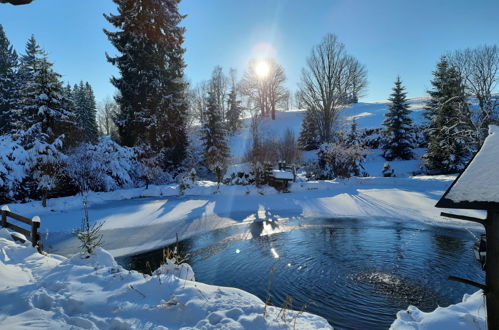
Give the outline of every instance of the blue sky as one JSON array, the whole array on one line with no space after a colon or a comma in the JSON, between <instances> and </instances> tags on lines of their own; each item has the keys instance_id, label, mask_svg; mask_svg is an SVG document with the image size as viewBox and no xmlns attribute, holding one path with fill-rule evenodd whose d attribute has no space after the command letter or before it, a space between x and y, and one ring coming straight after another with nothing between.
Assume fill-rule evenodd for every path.
<instances>
[{"instance_id":1,"label":"blue sky","mask_svg":"<svg viewBox=\"0 0 499 330\"><path fill-rule=\"evenodd\" d=\"M300 72L313 45L319 42L326 33L335 33L351 53L367 66L369 77L368 93L362 100L368 101L386 99L390 93L395 77L400 74L410 97L423 96L430 85L431 73L440 56L447 51L486 44L499 44L499 0L412 0L244 0L182 0L181 11L189 16L182 23L187 29L185 46L187 50L185 58L187 64L186 75L192 82L208 79L215 64L227 68L234 67L242 74L250 58L271 55L284 67L288 78L287 86L294 91L300 78ZM64 80L74 83L82 80L91 82L99 101L115 93L108 79L118 73L105 59L104 52L115 53L103 32L102 28L111 28L101 14L116 11L112 0L36 0L33 4L25 6L0 5L0 21L17 50L22 52L26 41L33 32Z\"/></svg>"}]
</instances>

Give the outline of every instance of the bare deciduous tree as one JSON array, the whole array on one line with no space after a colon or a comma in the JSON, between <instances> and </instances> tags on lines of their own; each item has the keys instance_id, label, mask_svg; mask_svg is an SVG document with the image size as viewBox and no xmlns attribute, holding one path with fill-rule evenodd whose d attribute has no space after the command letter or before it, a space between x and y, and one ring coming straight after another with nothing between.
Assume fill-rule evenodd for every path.
<instances>
[{"instance_id":1,"label":"bare deciduous tree","mask_svg":"<svg viewBox=\"0 0 499 330\"><path fill-rule=\"evenodd\" d=\"M284 85L286 78L283 67L272 59L263 60L268 67L268 73L264 76L259 76L256 69L258 64L261 61L254 60L250 61L248 68L243 77L240 85L242 94L247 97L251 107L259 110L261 116L266 116L271 115L272 119L275 120L275 113L278 108L283 108L284 110L287 106L288 92Z\"/></svg>"},{"instance_id":2,"label":"bare deciduous tree","mask_svg":"<svg viewBox=\"0 0 499 330\"><path fill-rule=\"evenodd\" d=\"M105 135L113 136L117 132L117 128L115 124L114 125L114 120L118 112L118 106L115 101L108 97L103 103L99 105L97 119L98 126L101 133Z\"/></svg>"},{"instance_id":3,"label":"bare deciduous tree","mask_svg":"<svg viewBox=\"0 0 499 330\"><path fill-rule=\"evenodd\" d=\"M498 119L499 99L493 94L499 82L499 48L496 46L489 46L485 45L474 49L469 48L464 50L460 50L453 53L448 56L450 62L461 74L467 93L475 97L478 103L478 107L474 112L472 108L472 120L478 141L481 145L487 135L488 131L488 125Z\"/></svg>"},{"instance_id":4,"label":"bare deciduous tree","mask_svg":"<svg viewBox=\"0 0 499 330\"><path fill-rule=\"evenodd\" d=\"M303 69L302 74L299 96L302 105L309 111L313 112L319 130L321 142L331 142L333 139L333 127L337 123L340 112L347 104L351 103L361 95L367 84L367 71L364 65L360 63L352 56L347 54L344 46L334 34L329 34L324 37L321 43L314 47L311 54L307 60L307 66Z\"/></svg>"}]
</instances>

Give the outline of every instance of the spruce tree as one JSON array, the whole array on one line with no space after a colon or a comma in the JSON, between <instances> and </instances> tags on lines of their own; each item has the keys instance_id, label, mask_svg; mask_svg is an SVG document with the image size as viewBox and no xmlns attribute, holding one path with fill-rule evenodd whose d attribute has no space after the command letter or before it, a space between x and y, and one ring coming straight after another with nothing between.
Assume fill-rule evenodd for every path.
<instances>
[{"instance_id":1,"label":"spruce tree","mask_svg":"<svg viewBox=\"0 0 499 330\"><path fill-rule=\"evenodd\" d=\"M1 24L0 25L0 135L12 133L16 129L17 116L17 112L20 83L18 73L17 75L18 63L18 58L17 54L8 40Z\"/></svg>"},{"instance_id":2,"label":"spruce tree","mask_svg":"<svg viewBox=\"0 0 499 330\"><path fill-rule=\"evenodd\" d=\"M423 156L426 168L433 173L455 173L461 171L471 156L474 147L472 138L473 134L470 123L470 111L461 76L457 70L449 65L446 57L442 57L436 69L433 73L434 77L432 81L433 89L428 92L431 98L426 107L426 111L425 116L429 122L426 131L428 138L428 148L426 154Z\"/></svg>"},{"instance_id":3,"label":"spruce tree","mask_svg":"<svg viewBox=\"0 0 499 330\"><path fill-rule=\"evenodd\" d=\"M23 120L23 127L27 132L26 136L30 139L37 139L48 143L52 143L60 137L69 142L70 138L74 136L76 125L76 119L73 112L63 106L68 104L62 84L60 80L61 75L57 73L52 69L53 64L49 62L46 54L37 43L34 37L30 37L26 47L26 54L22 56L20 69L23 77L23 83L21 91L21 116Z\"/></svg>"},{"instance_id":4,"label":"spruce tree","mask_svg":"<svg viewBox=\"0 0 499 330\"><path fill-rule=\"evenodd\" d=\"M226 117L227 123L227 127L230 134L234 134L241 126L241 114L242 110L241 103L237 98L237 91L236 86L233 86L229 94L228 103L228 109Z\"/></svg>"},{"instance_id":5,"label":"spruce tree","mask_svg":"<svg viewBox=\"0 0 499 330\"><path fill-rule=\"evenodd\" d=\"M36 183L36 190L39 196L41 195L44 207L48 193L58 187L60 175L60 169L63 157L62 151L74 145L78 135L75 114L65 108L69 103L65 96L65 92L60 79L60 75L53 70L46 54L37 43L34 37L31 37L26 46L26 54L22 56L20 69L23 79L23 84L21 92L21 115L24 131L21 137L24 147L30 151L32 177Z\"/></svg>"},{"instance_id":6,"label":"spruce tree","mask_svg":"<svg viewBox=\"0 0 499 330\"><path fill-rule=\"evenodd\" d=\"M320 144L319 140L319 136L317 124L314 115L313 111L309 110L306 110L302 124L300 134L298 141L300 146L303 150L313 150L318 149Z\"/></svg>"},{"instance_id":7,"label":"spruce tree","mask_svg":"<svg viewBox=\"0 0 499 330\"><path fill-rule=\"evenodd\" d=\"M120 109L116 122L119 132L121 143L127 146L146 144L161 161L161 167L174 169L179 166L184 158L187 145L186 125L187 103L185 94L187 85L183 76L184 62L183 57L184 51L183 45L185 28L178 26L184 17L178 10L179 0L112 0L118 5L118 14L104 16L118 31L105 31L106 35L121 55L114 57L107 56L109 62L118 68L121 76L112 78L112 84L120 91L116 99Z\"/></svg>"},{"instance_id":8,"label":"spruce tree","mask_svg":"<svg viewBox=\"0 0 499 330\"><path fill-rule=\"evenodd\" d=\"M206 117L204 124L203 122L202 136L204 151L204 164L217 176L217 180L220 184L223 169L226 165L226 161L229 155L229 149L226 138L226 132L222 120L221 110L218 105L214 92L210 90L208 97L208 103L205 117Z\"/></svg>"},{"instance_id":9,"label":"spruce tree","mask_svg":"<svg viewBox=\"0 0 499 330\"><path fill-rule=\"evenodd\" d=\"M406 93L399 77L397 77L393 91L389 99L388 111L385 115L385 119L383 122L384 128L384 133L387 143L383 146L384 152L384 158L388 160L400 159L405 160L413 159L413 146L411 134L412 121L409 116L410 111L406 102Z\"/></svg>"},{"instance_id":10,"label":"spruce tree","mask_svg":"<svg viewBox=\"0 0 499 330\"><path fill-rule=\"evenodd\" d=\"M98 139L98 131L96 117L96 103L94 94L91 86L88 82L84 83L82 80L79 84L74 86L72 94L72 98L79 127L82 133L82 140L86 142L96 143Z\"/></svg>"}]
</instances>

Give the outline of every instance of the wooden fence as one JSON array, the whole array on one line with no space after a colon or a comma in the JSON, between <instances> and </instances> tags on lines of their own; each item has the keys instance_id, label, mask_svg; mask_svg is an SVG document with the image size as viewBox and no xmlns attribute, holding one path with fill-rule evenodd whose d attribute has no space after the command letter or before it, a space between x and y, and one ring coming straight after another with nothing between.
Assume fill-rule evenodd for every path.
<instances>
[{"instance_id":1,"label":"wooden fence","mask_svg":"<svg viewBox=\"0 0 499 330\"><path fill-rule=\"evenodd\" d=\"M41 252L42 248L40 240L40 234L37 232L40 227L40 219L37 215L31 219L12 212L6 207L3 207L0 212L1 212L1 224L3 227L11 229L23 235L27 238L30 237L33 247L37 247L37 249ZM10 218L27 225L31 228L27 229L10 222L7 222L8 218Z\"/></svg>"}]
</instances>

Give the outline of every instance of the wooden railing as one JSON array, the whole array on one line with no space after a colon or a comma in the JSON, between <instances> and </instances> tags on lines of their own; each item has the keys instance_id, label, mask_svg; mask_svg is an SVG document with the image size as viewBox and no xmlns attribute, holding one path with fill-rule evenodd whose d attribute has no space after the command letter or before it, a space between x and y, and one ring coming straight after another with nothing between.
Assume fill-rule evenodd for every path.
<instances>
[{"instance_id":1,"label":"wooden railing","mask_svg":"<svg viewBox=\"0 0 499 330\"><path fill-rule=\"evenodd\" d=\"M40 227L40 219L37 215L31 219L12 212L5 205L1 210L1 224L3 227L11 229L31 239L32 246L35 247L41 252L42 248L40 240L40 234L37 232ZM29 226L30 229L23 228L13 223L7 221L8 217L9 218L16 220Z\"/></svg>"}]
</instances>

